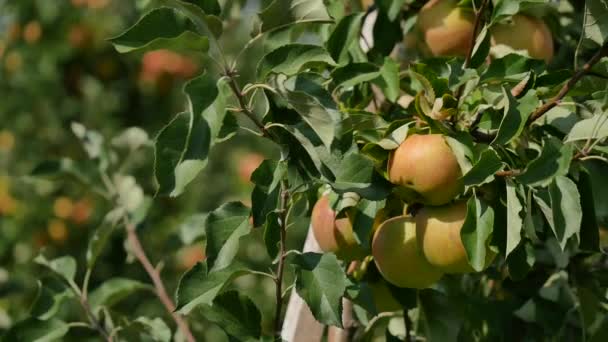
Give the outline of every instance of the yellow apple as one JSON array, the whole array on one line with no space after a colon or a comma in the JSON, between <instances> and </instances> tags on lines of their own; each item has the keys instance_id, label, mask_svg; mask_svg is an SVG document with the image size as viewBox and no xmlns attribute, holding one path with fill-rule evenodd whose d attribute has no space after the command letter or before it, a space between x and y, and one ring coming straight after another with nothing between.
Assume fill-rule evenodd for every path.
<instances>
[{"instance_id":1,"label":"yellow apple","mask_svg":"<svg viewBox=\"0 0 608 342\"><path fill-rule=\"evenodd\" d=\"M410 136L389 156L388 169L389 180L405 189L409 192L413 192L417 198L414 199L421 203L431 205L441 205L449 202L462 191L463 187L461 179L462 173L456 158L442 135L438 134L422 135L415 134Z\"/></svg>"},{"instance_id":2,"label":"yellow apple","mask_svg":"<svg viewBox=\"0 0 608 342\"><path fill-rule=\"evenodd\" d=\"M396 286L408 288L415 288L422 289L430 286L439 280L442 276L442 272L428 263L423 256L418 244L416 237L416 225L412 218L400 216L388 220L382 223L376 232L372 244L372 252L376 266L381 274L387 281Z\"/></svg>"},{"instance_id":3,"label":"yellow apple","mask_svg":"<svg viewBox=\"0 0 608 342\"><path fill-rule=\"evenodd\" d=\"M446 273L467 273L474 272L474 269L469 265L466 252L460 236L461 229L465 220L467 212L467 207L466 202L462 201L453 204L440 207L426 207L420 210L415 216L418 242L426 259L431 264ZM486 247L486 262L485 267L489 266L494 259L496 255L493 251Z\"/></svg>"},{"instance_id":4,"label":"yellow apple","mask_svg":"<svg viewBox=\"0 0 608 342\"><path fill-rule=\"evenodd\" d=\"M458 0L430 0L423 6L418 15L418 27L424 37L425 42L433 55L438 56L462 56L466 54L469 48L474 28L474 14L471 9L457 7Z\"/></svg>"},{"instance_id":5,"label":"yellow apple","mask_svg":"<svg viewBox=\"0 0 608 342\"><path fill-rule=\"evenodd\" d=\"M355 237L350 219L346 217L342 218L336 218L336 213L330 204L328 196L322 196L316 203L312 210L311 223L314 235L321 249L325 252L334 252L338 258L349 261L359 259L364 256L364 251L358 244Z\"/></svg>"},{"instance_id":6,"label":"yellow apple","mask_svg":"<svg viewBox=\"0 0 608 342\"><path fill-rule=\"evenodd\" d=\"M517 14L511 18L510 22L497 24L490 29L493 46L499 44L506 45L516 50L526 50L530 56L537 59L543 59L548 63L552 60L554 53L554 45L551 32L547 26L541 19L521 14Z\"/></svg>"}]
</instances>

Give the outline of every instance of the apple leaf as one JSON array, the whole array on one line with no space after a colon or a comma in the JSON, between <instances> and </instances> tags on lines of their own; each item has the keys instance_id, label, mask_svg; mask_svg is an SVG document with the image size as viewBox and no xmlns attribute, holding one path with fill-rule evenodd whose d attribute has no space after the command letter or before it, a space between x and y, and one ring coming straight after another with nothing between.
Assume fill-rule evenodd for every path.
<instances>
[{"instance_id":1,"label":"apple leaf","mask_svg":"<svg viewBox=\"0 0 608 342\"><path fill-rule=\"evenodd\" d=\"M240 239L249 233L251 229L249 221L250 209L240 202L230 202L221 206L213 212L209 213L205 221L206 243L206 249L205 254L207 258L207 265L211 267L211 271L216 271L229 266L232 262L238 251Z\"/></svg>"},{"instance_id":2,"label":"apple leaf","mask_svg":"<svg viewBox=\"0 0 608 342\"><path fill-rule=\"evenodd\" d=\"M425 334L427 341L434 342L454 342L458 340L458 336L463 324L463 314L460 308L452 302L452 298L450 298L445 294L436 290L429 289L419 290L418 297L421 324L420 328Z\"/></svg>"},{"instance_id":3,"label":"apple leaf","mask_svg":"<svg viewBox=\"0 0 608 342\"><path fill-rule=\"evenodd\" d=\"M464 185L467 186L481 185L490 182L494 179L494 174L504 168L504 164L494 149L490 147L482 152L479 159L467 173L463 177Z\"/></svg>"},{"instance_id":4,"label":"apple leaf","mask_svg":"<svg viewBox=\"0 0 608 342\"><path fill-rule=\"evenodd\" d=\"M54 318L47 320L41 320L34 318L28 318L15 324L2 336L4 341L21 341L44 342L51 342L60 340L69 332L69 325L65 322Z\"/></svg>"},{"instance_id":5,"label":"apple leaf","mask_svg":"<svg viewBox=\"0 0 608 342\"><path fill-rule=\"evenodd\" d=\"M241 341L253 339L259 339L261 334L261 315L255 304L248 298L240 295L235 291L229 291L221 294L216 297L212 305L200 305L199 310L204 317L208 320L219 325L229 335Z\"/></svg>"},{"instance_id":6,"label":"apple leaf","mask_svg":"<svg viewBox=\"0 0 608 342\"><path fill-rule=\"evenodd\" d=\"M517 194L516 184L510 180L506 180L507 207L507 233L505 257L508 257L511 252L517 247L521 240L521 231L523 227L523 220L520 215L523 209L521 202Z\"/></svg>"},{"instance_id":7,"label":"apple leaf","mask_svg":"<svg viewBox=\"0 0 608 342\"><path fill-rule=\"evenodd\" d=\"M179 113L168 125L163 128L156 139L155 150L155 175L159 185L158 194L174 196L180 195L186 187L205 166L210 149L218 139L226 116L226 101L229 91L226 79L222 78L216 82L209 74L204 74L187 83L184 88L188 101L188 112Z\"/></svg>"},{"instance_id":8,"label":"apple leaf","mask_svg":"<svg viewBox=\"0 0 608 342\"><path fill-rule=\"evenodd\" d=\"M334 21L329 15L322 0L275 0L258 15L262 23L261 32L263 33L283 28L294 24L315 22L318 23L330 23Z\"/></svg>"},{"instance_id":9,"label":"apple leaf","mask_svg":"<svg viewBox=\"0 0 608 342\"><path fill-rule=\"evenodd\" d=\"M469 264L477 271L483 271L486 262L487 251L493 231L494 221L494 209L480 200L475 195L467 201L467 213L460 234L467 256Z\"/></svg>"},{"instance_id":10,"label":"apple leaf","mask_svg":"<svg viewBox=\"0 0 608 342\"><path fill-rule=\"evenodd\" d=\"M349 60L349 53L353 50L357 51L356 55L364 55L360 48L359 41L361 32L362 18L364 17L364 13L353 13L343 18L338 22L327 41L326 46L327 50L333 59L341 65L345 65ZM362 62L362 60L358 60L357 61Z\"/></svg>"},{"instance_id":11,"label":"apple leaf","mask_svg":"<svg viewBox=\"0 0 608 342\"><path fill-rule=\"evenodd\" d=\"M171 330L163 320L163 319L157 317L153 319L143 316L132 321L119 331L119 336L130 341L142 341L165 342L169 342L171 339Z\"/></svg>"},{"instance_id":12,"label":"apple leaf","mask_svg":"<svg viewBox=\"0 0 608 342\"><path fill-rule=\"evenodd\" d=\"M40 254L33 260L37 263L48 268L69 283L73 283L76 272L77 265L75 259L70 256L65 256L50 260L46 259L44 255Z\"/></svg>"},{"instance_id":13,"label":"apple leaf","mask_svg":"<svg viewBox=\"0 0 608 342\"><path fill-rule=\"evenodd\" d=\"M30 316L43 320L48 320L56 316L61 308L64 301L70 298L74 298L75 294L72 289L55 277L46 277L38 280L38 292L35 300L30 310Z\"/></svg>"},{"instance_id":14,"label":"apple leaf","mask_svg":"<svg viewBox=\"0 0 608 342\"><path fill-rule=\"evenodd\" d=\"M573 154L573 146L570 144L563 144L558 140L554 138L547 138L544 141L540 155L535 159L529 163L524 173L516 177L516 181L525 185L545 187L552 181L554 177L567 174Z\"/></svg>"},{"instance_id":15,"label":"apple leaf","mask_svg":"<svg viewBox=\"0 0 608 342\"><path fill-rule=\"evenodd\" d=\"M592 118L586 119L576 122L569 132L565 140L567 142L571 142L575 141L591 139L596 140L602 139L608 137L608 113L604 113L602 114L595 114Z\"/></svg>"},{"instance_id":16,"label":"apple leaf","mask_svg":"<svg viewBox=\"0 0 608 342\"><path fill-rule=\"evenodd\" d=\"M270 52L263 57L257 67L257 74L260 79L265 79L270 73L283 74L289 76L296 74L305 69L314 68L318 66L331 65L335 65L334 61L328 53L323 47L315 45L299 44L289 44L280 47Z\"/></svg>"},{"instance_id":17,"label":"apple leaf","mask_svg":"<svg viewBox=\"0 0 608 342\"><path fill-rule=\"evenodd\" d=\"M608 15L608 0L586 0L585 15L584 20L583 33L582 37L592 41L598 45L601 45L608 41L608 23L605 19Z\"/></svg>"},{"instance_id":18,"label":"apple leaf","mask_svg":"<svg viewBox=\"0 0 608 342\"><path fill-rule=\"evenodd\" d=\"M296 291L304 299L316 320L324 324L342 327L342 298L346 289L347 278L335 255L330 253L322 254L314 253L313 252L296 255L292 263L295 267L296 279Z\"/></svg>"},{"instance_id":19,"label":"apple leaf","mask_svg":"<svg viewBox=\"0 0 608 342\"><path fill-rule=\"evenodd\" d=\"M214 271L209 271L206 262L200 262L185 273L180 280L176 293L176 310L182 314L187 315L194 309L200 305L211 305L218 294L221 293L232 280L242 275L249 273L249 269L241 264L234 263L220 270Z\"/></svg>"},{"instance_id":20,"label":"apple leaf","mask_svg":"<svg viewBox=\"0 0 608 342\"><path fill-rule=\"evenodd\" d=\"M557 176L549 186L549 191L551 202L552 219L547 218L554 233L560 244L563 251L569 238L575 235L578 237L580 233L582 218L582 212L580 196L575 183L567 177L561 176Z\"/></svg>"},{"instance_id":21,"label":"apple leaf","mask_svg":"<svg viewBox=\"0 0 608 342\"><path fill-rule=\"evenodd\" d=\"M183 52L191 51L205 53L209 47L209 42L207 37L201 36L194 32L194 26L189 22L190 25L184 25L175 11L169 8L163 7L151 11L146 14L134 25L118 36L110 39L117 51L121 53L126 53L134 51L147 51L161 49L168 49Z\"/></svg>"},{"instance_id":22,"label":"apple leaf","mask_svg":"<svg viewBox=\"0 0 608 342\"><path fill-rule=\"evenodd\" d=\"M598 252L600 251L600 245L599 228L593 195L593 189L591 177L588 171L584 169L581 169L579 174L579 178L577 184L581 199L582 217L580 236L580 248L585 251Z\"/></svg>"},{"instance_id":23,"label":"apple leaf","mask_svg":"<svg viewBox=\"0 0 608 342\"><path fill-rule=\"evenodd\" d=\"M496 137L492 142L492 144L505 145L507 144L520 135L524 128L528 118L538 105L539 100L534 90L527 92L521 99L517 99L510 94L504 87L502 90L505 101L504 116L502 120Z\"/></svg>"},{"instance_id":24,"label":"apple leaf","mask_svg":"<svg viewBox=\"0 0 608 342\"><path fill-rule=\"evenodd\" d=\"M152 291L154 290L151 286L132 279L122 278L113 278L106 280L98 287L90 293L89 299L89 303L94 310L98 309L102 306L108 308L128 297L137 291L148 290Z\"/></svg>"}]
</instances>

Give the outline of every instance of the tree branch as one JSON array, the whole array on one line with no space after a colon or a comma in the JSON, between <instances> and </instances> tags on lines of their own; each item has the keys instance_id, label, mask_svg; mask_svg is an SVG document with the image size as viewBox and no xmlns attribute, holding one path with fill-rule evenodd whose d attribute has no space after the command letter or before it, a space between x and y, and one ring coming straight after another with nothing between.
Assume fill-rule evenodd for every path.
<instances>
[{"instance_id":1,"label":"tree branch","mask_svg":"<svg viewBox=\"0 0 608 342\"><path fill-rule=\"evenodd\" d=\"M125 218L125 224L128 236L128 240L132 248L133 253L145 270L152 281L157 295L159 299L169 313L173 318L178 327L182 332L188 342L196 342L196 341L187 323L182 316L175 312L176 307L167 292L157 269L152 265L145 252L137 235L135 226Z\"/></svg>"},{"instance_id":2,"label":"tree branch","mask_svg":"<svg viewBox=\"0 0 608 342\"><path fill-rule=\"evenodd\" d=\"M473 53L473 51L477 38L479 29L483 21L482 18L484 13L487 6L488 0L483 0L481 5L479 9L475 13L475 18L473 31L471 37L468 48L465 58L463 69L469 68ZM455 95L456 98L459 99L465 84L461 84L458 88Z\"/></svg>"},{"instance_id":3,"label":"tree branch","mask_svg":"<svg viewBox=\"0 0 608 342\"><path fill-rule=\"evenodd\" d=\"M500 177L514 177L518 176L522 174L522 171L517 169L512 169L514 170L505 170L496 172L494 175Z\"/></svg>"},{"instance_id":4,"label":"tree branch","mask_svg":"<svg viewBox=\"0 0 608 342\"><path fill-rule=\"evenodd\" d=\"M601 48L585 65L575 73L572 77L561 89L558 94L531 114L527 123L529 125L550 110L559 104L560 102L582 77L591 71L591 68L603 57L608 56L608 41Z\"/></svg>"},{"instance_id":5,"label":"tree branch","mask_svg":"<svg viewBox=\"0 0 608 342\"><path fill-rule=\"evenodd\" d=\"M241 90L236 80L237 73L233 70L226 70L225 73L229 80L229 85L235 96L241 108L241 112L247 116L260 130L264 136L268 136L268 132L263 124L255 115L248 106L246 102L245 95Z\"/></svg>"},{"instance_id":6,"label":"tree branch","mask_svg":"<svg viewBox=\"0 0 608 342\"><path fill-rule=\"evenodd\" d=\"M279 261L277 271L277 275L275 280L276 284L276 302L274 322L274 328L275 336L280 337L282 325L281 316L283 301L282 285L284 270L286 253L285 255L286 243L286 230L287 208L289 197L287 183L284 179L281 183L281 188L280 217L280 223L279 221L280 232Z\"/></svg>"},{"instance_id":7,"label":"tree branch","mask_svg":"<svg viewBox=\"0 0 608 342\"><path fill-rule=\"evenodd\" d=\"M467 53L465 57L464 67L465 69L469 67L471 60L479 29L483 21L482 18L485 10L487 6L488 0L483 0L481 5L479 9L475 13L475 18L474 27Z\"/></svg>"}]
</instances>

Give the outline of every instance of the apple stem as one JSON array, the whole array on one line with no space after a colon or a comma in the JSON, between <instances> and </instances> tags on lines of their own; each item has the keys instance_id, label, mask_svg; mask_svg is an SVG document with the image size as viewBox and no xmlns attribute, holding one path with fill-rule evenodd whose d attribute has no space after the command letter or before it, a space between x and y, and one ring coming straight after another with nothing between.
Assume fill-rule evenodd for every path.
<instances>
[{"instance_id":1,"label":"apple stem","mask_svg":"<svg viewBox=\"0 0 608 342\"><path fill-rule=\"evenodd\" d=\"M592 67L604 57L608 55L608 42L606 42L587 63L584 64L561 89L557 95L538 108L532 113L527 121L528 125L532 123L554 107L558 105L567 94L576 84L581 78L590 72Z\"/></svg>"}]
</instances>

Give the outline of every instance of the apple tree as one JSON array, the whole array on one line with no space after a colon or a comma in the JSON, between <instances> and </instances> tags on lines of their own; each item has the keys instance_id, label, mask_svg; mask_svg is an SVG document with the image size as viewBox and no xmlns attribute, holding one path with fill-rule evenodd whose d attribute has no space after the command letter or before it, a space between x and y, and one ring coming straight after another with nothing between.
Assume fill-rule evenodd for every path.
<instances>
[{"instance_id":1,"label":"apple tree","mask_svg":"<svg viewBox=\"0 0 608 342\"><path fill-rule=\"evenodd\" d=\"M187 104L154 138L157 198L213 188L213 183L191 190L190 183L206 165L214 145L233 138L239 129L274 144L279 158L265 160L252 175L251 206L229 201L208 214L200 224L206 235L205 260L183 274L174 297L166 291L159 273L146 257L138 238L138 226L146 220L146 203L153 200L138 191L133 177L119 175L95 133L77 125L73 127L100 171L99 192L115 205L87 248L87 275L94 271L95 257L104 246L104 237L113 226L126 229L126 242L150 275L156 293L174 319L179 335L190 342L198 339L191 330L195 313L219 325L232 340L279 340L285 325L295 318L285 312L290 291L299 294L318 323L342 328L347 340L467 341L474 340L605 340L608 335L607 287L608 263L601 247L608 219L608 1L604 0L380 0L374 1L310 0L277 0L263 3L251 24L250 40L235 54L226 53L223 31L237 17L233 5L246 12L248 1L158 0L153 8L123 33L110 39L119 52L136 54L159 48L200 53L206 69L183 86ZM98 302L85 323L106 339L128 340L130 334L150 334L154 340L167 340L171 333L165 324L150 317L117 319ZM272 317L263 317L253 301L231 289L231 284L248 273L271 279L274 284ZM272 262L270 269L254 269L237 261L236 254L245 239L261 239ZM309 222L320 249L311 252L287 246L293 224ZM38 261L53 270L90 306L74 278L75 262L68 257L48 261L42 257ZM14 334L50 331L58 338L73 325L38 315ZM75 172L67 163L42 164L34 173ZM247 59L250 49L263 49L261 60ZM254 75L245 79L239 70L254 65ZM108 284L109 294L129 290Z\"/></svg>"}]
</instances>

